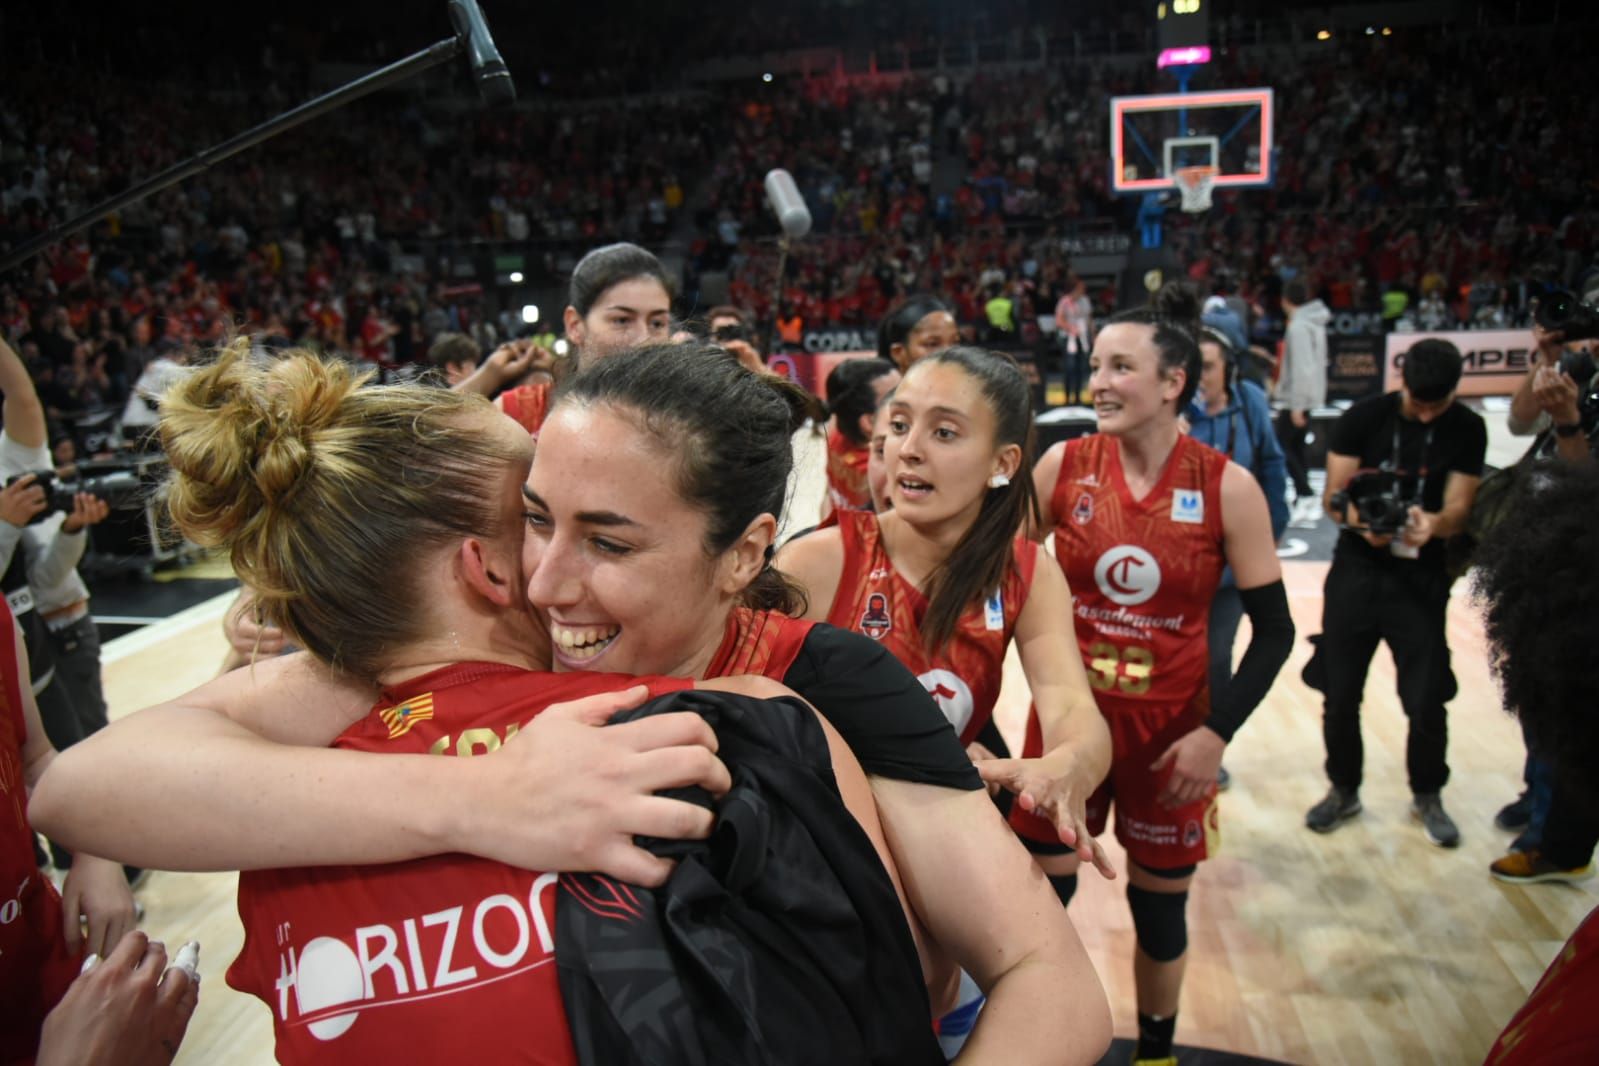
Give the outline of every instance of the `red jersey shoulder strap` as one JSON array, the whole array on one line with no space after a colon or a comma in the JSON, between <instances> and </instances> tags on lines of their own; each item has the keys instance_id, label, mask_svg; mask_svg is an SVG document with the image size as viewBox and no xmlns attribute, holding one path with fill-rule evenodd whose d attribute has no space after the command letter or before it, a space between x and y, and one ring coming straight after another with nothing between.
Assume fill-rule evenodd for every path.
<instances>
[{"instance_id":1,"label":"red jersey shoulder strap","mask_svg":"<svg viewBox=\"0 0 1599 1066\"><path fill-rule=\"evenodd\" d=\"M1220 543L1225 537L1222 511L1221 482L1229 459L1226 455L1185 434L1179 437L1179 454L1176 461L1193 464L1201 490L1208 502L1205 513L1205 529Z\"/></svg>"},{"instance_id":2,"label":"red jersey shoulder strap","mask_svg":"<svg viewBox=\"0 0 1599 1066\"><path fill-rule=\"evenodd\" d=\"M834 511L843 544L844 559L839 581L827 618L828 623L843 629L853 628L854 621L853 612L855 601L869 580L875 562L881 551L881 537L876 514L864 511Z\"/></svg>"},{"instance_id":3,"label":"red jersey shoulder strap","mask_svg":"<svg viewBox=\"0 0 1599 1066\"><path fill-rule=\"evenodd\" d=\"M1062 460L1050 501L1053 515L1057 525L1064 523L1074 501L1070 499L1072 479L1084 470L1093 470L1098 467L1100 434L1096 433L1071 439L1065 442Z\"/></svg>"},{"instance_id":4,"label":"red jersey shoulder strap","mask_svg":"<svg viewBox=\"0 0 1599 1066\"><path fill-rule=\"evenodd\" d=\"M777 612L737 608L730 613L724 639L706 672L706 677L715 678L737 675L758 675L781 681L795 660L815 623L790 617Z\"/></svg>"},{"instance_id":5,"label":"red jersey shoulder strap","mask_svg":"<svg viewBox=\"0 0 1599 1066\"><path fill-rule=\"evenodd\" d=\"M501 393L496 400L502 411L518 422L530 433L535 435L539 432L546 417L551 386L547 383L513 387Z\"/></svg>"}]
</instances>

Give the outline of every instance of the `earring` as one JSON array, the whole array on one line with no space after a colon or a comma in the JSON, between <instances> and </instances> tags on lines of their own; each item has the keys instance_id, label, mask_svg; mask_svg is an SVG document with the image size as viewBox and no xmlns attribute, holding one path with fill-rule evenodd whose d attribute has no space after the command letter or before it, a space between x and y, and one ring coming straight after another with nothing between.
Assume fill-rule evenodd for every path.
<instances>
[{"instance_id":1,"label":"earring","mask_svg":"<svg viewBox=\"0 0 1599 1066\"><path fill-rule=\"evenodd\" d=\"M997 489L1007 487L1010 483L1010 478L1006 475L1002 473L997 473L990 478L987 483L990 488Z\"/></svg>"}]
</instances>

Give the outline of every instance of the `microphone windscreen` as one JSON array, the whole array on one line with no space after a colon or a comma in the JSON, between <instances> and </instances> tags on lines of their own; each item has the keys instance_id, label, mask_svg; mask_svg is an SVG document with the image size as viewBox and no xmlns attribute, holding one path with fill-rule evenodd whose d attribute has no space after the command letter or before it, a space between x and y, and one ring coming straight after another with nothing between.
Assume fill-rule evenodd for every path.
<instances>
[{"instance_id":1,"label":"microphone windscreen","mask_svg":"<svg viewBox=\"0 0 1599 1066\"><path fill-rule=\"evenodd\" d=\"M515 101L516 92L511 76L494 42L477 0L450 0L449 13L457 34L464 44L481 99L489 105Z\"/></svg>"},{"instance_id":2,"label":"microphone windscreen","mask_svg":"<svg viewBox=\"0 0 1599 1066\"><path fill-rule=\"evenodd\" d=\"M783 169L773 169L767 173L764 183L768 199L785 235L790 238L800 238L808 233L812 224L811 214L790 173Z\"/></svg>"}]
</instances>

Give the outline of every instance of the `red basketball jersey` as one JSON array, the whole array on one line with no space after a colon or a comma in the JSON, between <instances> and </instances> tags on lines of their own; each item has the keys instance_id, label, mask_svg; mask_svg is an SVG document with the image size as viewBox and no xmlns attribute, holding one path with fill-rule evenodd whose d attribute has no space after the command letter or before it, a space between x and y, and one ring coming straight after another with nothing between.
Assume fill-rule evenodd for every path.
<instances>
[{"instance_id":1,"label":"red basketball jersey","mask_svg":"<svg viewBox=\"0 0 1599 1066\"><path fill-rule=\"evenodd\" d=\"M261 998L273 1012L278 1060L285 1062L433 1061L438 1062L575 1064L554 964L555 874L521 870L483 859L456 854L382 866L306 868L241 873L238 902L246 943L226 975L231 986ZM646 682L652 696L689 687L686 681L585 673L547 674L487 663L464 663L435 671L389 691L373 712L344 732L332 746L371 752L467 756L492 752L550 704ZM396 793L393 802L404 806L410 798Z\"/></svg>"},{"instance_id":2,"label":"red basketball jersey","mask_svg":"<svg viewBox=\"0 0 1599 1066\"><path fill-rule=\"evenodd\" d=\"M956 730L963 745L972 742L991 716L1000 691L1004 658L1029 592L1039 547L1022 536L1014 542L1014 563L998 591L984 603L971 605L963 614L951 640L933 656L923 646L921 626L929 604L923 593L897 573L884 547L877 516L868 512L842 512L838 516L845 554L843 573L826 621L835 626L856 631L876 639L920 679Z\"/></svg>"},{"instance_id":3,"label":"red basketball jersey","mask_svg":"<svg viewBox=\"0 0 1599 1066\"><path fill-rule=\"evenodd\" d=\"M829 431L827 438L827 476L829 497L835 510L861 510L870 508L871 501L867 478L869 451L867 447L853 445L835 428Z\"/></svg>"},{"instance_id":4,"label":"red basketball jersey","mask_svg":"<svg viewBox=\"0 0 1599 1066\"><path fill-rule=\"evenodd\" d=\"M37 870L33 848L34 836L27 818L27 794L22 755L27 735L23 698L24 675L15 648L13 615L0 596L0 1062L32 1062L45 1016L59 1001L78 972L80 954L66 947L61 899L49 878Z\"/></svg>"},{"instance_id":5,"label":"red basketball jersey","mask_svg":"<svg viewBox=\"0 0 1599 1066\"><path fill-rule=\"evenodd\" d=\"M1225 564L1220 488L1227 457L1185 435L1181 435L1158 483L1143 500L1135 501L1127 489L1115 439L1097 433L1068 442L1052 500L1056 555L1072 589L1076 631L1088 674L1102 708L1108 699L1182 708L1199 698L1208 704L1207 614Z\"/></svg>"}]
</instances>

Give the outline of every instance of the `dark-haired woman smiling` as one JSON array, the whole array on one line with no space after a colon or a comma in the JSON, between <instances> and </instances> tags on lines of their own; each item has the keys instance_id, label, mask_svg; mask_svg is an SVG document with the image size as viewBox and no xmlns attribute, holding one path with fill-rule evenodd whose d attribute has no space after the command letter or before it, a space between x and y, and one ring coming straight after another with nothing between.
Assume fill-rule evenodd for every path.
<instances>
[{"instance_id":1,"label":"dark-haired woman smiling","mask_svg":"<svg viewBox=\"0 0 1599 1066\"><path fill-rule=\"evenodd\" d=\"M1090 830L1102 831L1112 802L1117 808L1116 832L1130 858L1128 895L1138 945L1134 961L1140 1036L1134 1062L1171 1063L1175 1019L1186 959L1186 898L1197 865L1219 843L1215 789L1223 748L1268 690L1291 647L1293 633L1265 499L1250 472L1182 433L1178 418L1199 385L1198 307L1125 312L1099 332L1090 359L1090 384L1100 432L1050 448L1033 473L1044 516L1037 535L1054 532L1056 557L1076 592L1074 615L1080 650L1113 738L1111 775L1089 803ZM1251 641L1223 706L1209 706L1206 620L1224 565L1230 564L1252 625ZM1074 856L1045 863L1055 878L1075 873Z\"/></svg>"},{"instance_id":2,"label":"dark-haired woman smiling","mask_svg":"<svg viewBox=\"0 0 1599 1066\"><path fill-rule=\"evenodd\" d=\"M1025 852L998 821L955 735L916 679L869 639L794 618L795 591L768 562L789 468L793 411L774 379L747 371L721 349L664 344L597 362L568 381L544 423L525 490L528 531L521 559L529 596L554 644L557 668L700 677L761 673L805 695L838 730L867 774L921 939L926 977L941 990L946 952L982 985L990 1000L968 1046L976 1056L1011 1062L1095 1062L1109 1041L1105 996L1069 921ZM262 765L294 766L295 753L198 734L210 725L179 706L141 724L148 711L124 721L142 742L180 746L178 788L155 794L135 753L100 744L97 764L79 758L78 795L127 792L114 814L83 831L195 857L197 836L245 864L267 862L372 861L389 847L417 847L411 808L384 809L331 778L308 806L295 779L280 781ZM233 706L198 711L231 713L269 731L277 726L272 709L321 699L318 679L301 677L286 691L239 670L228 683ZM280 814L269 832L248 840L249 808L193 814L212 792L241 777L256 785L253 801ZM606 771L625 789L646 769L669 775L693 754L674 747ZM428 795L446 797L461 768L406 765ZM558 771L552 779L514 778L523 811L549 807L526 794L562 789ZM669 822L682 814L666 797L630 797L626 810L651 811ZM373 823L366 839L349 842L331 834L328 823L347 824L354 811ZM383 766L373 758L348 772L370 782ZM316 745L330 738L276 733L274 739ZM594 818L583 831L611 836L605 818ZM439 851L480 845L444 838Z\"/></svg>"}]
</instances>

